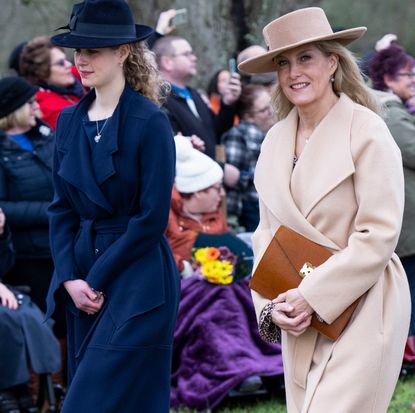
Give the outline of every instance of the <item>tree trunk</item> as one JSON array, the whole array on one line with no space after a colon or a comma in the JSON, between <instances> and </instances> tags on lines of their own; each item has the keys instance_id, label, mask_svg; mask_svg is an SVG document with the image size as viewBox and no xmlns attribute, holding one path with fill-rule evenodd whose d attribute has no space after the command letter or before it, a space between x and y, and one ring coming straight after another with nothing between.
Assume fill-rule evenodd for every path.
<instances>
[{"instance_id":1,"label":"tree trunk","mask_svg":"<svg viewBox=\"0 0 415 413\"><path fill-rule=\"evenodd\" d=\"M254 0L194 0L185 2L178 0L155 0L144 3L140 0L129 0L129 4L138 20L155 27L159 12L171 8L181 8L187 2L188 23L177 28L174 33L187 39L191 44L198 58L198 76L193 83L199 87L206 87L210 79L217 70L227 68L227 62L229 58L236 57L237 53L248 46L254 44L263 44L262 29L267 23L280 15L298 8L318 4L322 0L266 0L262 1Z\"/></svg>"}]
</instances>

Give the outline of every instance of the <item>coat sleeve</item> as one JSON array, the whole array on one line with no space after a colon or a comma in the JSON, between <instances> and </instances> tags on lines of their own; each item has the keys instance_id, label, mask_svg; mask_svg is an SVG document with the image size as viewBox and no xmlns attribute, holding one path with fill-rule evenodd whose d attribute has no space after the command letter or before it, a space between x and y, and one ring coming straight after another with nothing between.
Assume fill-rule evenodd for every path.
<instances>
[{"instance_id":1,"label":"coat sleeve","mask_svg":"<svg viewBox=\"0 0 415 413\"><path fill-rule=\"evenodd\" d=\"M170 125L164 114L159 111L149 117L139 140L139 158L137 174L140 178L141 193L139 199L138 213L131 217L126 232L116 241L99 257L91 268L86 279L89 284L96 289L105 291L106 287L113 277L127 268L134 262L144 256L156 246L162 240L168 221L171 196L175 170L175 147Z\"/></svg>"},{"instance_id":2,"label":"coat sleeve","mask_svg":"<svg viewBox=\"0 0 415 413\"><path fill-rule=\"evenodd\" d=\"M386 122L394 138L402 153L403 166L412 170L415 170L415 117L408 113L404 107L394 107L387 113Z\"/></svg>"},{"instance_id":3,"label":"coat sleeve","mask_svg":"<svg viewBox=\"0 0 415 413\"><path fill-rule=\"evenodd\" d=\"M273 236L267 216L267 209L264 204L260 198L259 203L260 219L259 224L252 236L252 246L254 254L254 267L252 273L254 273L255 269L263 255L271 240ZM271 301L253 290L251 290L251 293L258 322L260 317L261 312L265 306L267 304Z\"/></svg>"},{"instance_id":4,"label":"coat sleeve","mask_svg":"<svg viewBox=\"0 0 415 413\"><path fill-rule=\"evenodd\" d=\"M15 254L12 243L10 230L6 224L3 234L0 237L0 281L3 276L11 269L14 264L15 258Z\"/></svg>"},{"instance_id":5,"label":"coat sleeve","mask_svg":"<svg viewBox=\"0 0 415 413\"><path fill-rule=\"evenodd\" d=\"M246 142L243 135L244 131L237 126L235 126L221 136L221 142L225 147L225 156L226 162L238 168L241 173L237 186L232 189L239 192L245 192L252 181L253 177L249 172L249 153Z\"/></svg>"},{"instance_id":6,"label":"coat sleeve","mask_svg":"<svg viewBox=\"0 0 415 413\"><path fill-rule=\"evenodd\" d=\"M219 144L220 137L227 131L232 128L234 120L235 113L235 104L230 105L226 105L222 100L221 102L220 109L218 114L216 115L209 109L214 119L215 128L218 139Z\"/></svg>"},{"instance_id":7,"label":"coat sleeve","mask_svg":"<svg viewBox=\"0 0 415 413\"><path fill-rule=\"evenodd\" d=\"M6 175L3 168L0 166L0 206L3 210L7 218L9 224L14 227L25 227L29 226L32 227L37 225L42 226L46 225L48 221L47 216L47 209L49 202L39 201L10 201L7 186Z\"/></svg>"},{"instance_id":8,"label":"coat sleeve","mask_svg":"<svg viewBox=\"0 0 415 413\"><path fill-rule=\"evenodd\" d=\"M58 175L59 167L59 157L56 145L55 149L53 165L54 198L48 209L49 219L50 242L51 252L55 265L55 273L54 278L56 278L57 287L63 282L75 278L74 271L74 261L73 250L74 240L79 228L79 217L72 207L65 194L62 184L62 178Z\"/></svg>"},{"instance_id":9,"label":"coat sleeve","mask_svg":"<svg viewBox=\"0 0 415 413\"><path fill-rule=\"evenodd\" d=\"M358 207L346 247L334 255L322 265L315 269L312 275L304 278L299 287L299 291L316 312L328 323L333 322L348 306L372 287L382 275L394 252L401 228L404 202L404 185L402 163L400 152L383 121L376 117L352 133L351 149L355 165L355 173L353 177L355 194ZM347 208L347 205L339 205L339 208Z\"/></svg>"}]
</instances>

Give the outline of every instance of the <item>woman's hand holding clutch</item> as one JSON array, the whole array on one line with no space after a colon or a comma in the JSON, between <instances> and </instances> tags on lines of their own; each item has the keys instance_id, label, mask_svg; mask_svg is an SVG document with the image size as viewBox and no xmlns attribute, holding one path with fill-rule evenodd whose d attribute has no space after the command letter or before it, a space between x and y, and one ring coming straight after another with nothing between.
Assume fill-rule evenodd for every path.
<instances>
[{"instance_id":1,"label":"woman's hand holding clutch","mask_svg":"<svg viewBox=\"0 0 415 413\"><path fill-rule=\"evenodd\" d=\"M273 300L274 306L272 313L272 318L273 322L286 332L295 336L299 336L310 326L313 309L308 304L298 291L298 289L292 289L280 295L277 298Z\"/></svg>"}]
</instances>

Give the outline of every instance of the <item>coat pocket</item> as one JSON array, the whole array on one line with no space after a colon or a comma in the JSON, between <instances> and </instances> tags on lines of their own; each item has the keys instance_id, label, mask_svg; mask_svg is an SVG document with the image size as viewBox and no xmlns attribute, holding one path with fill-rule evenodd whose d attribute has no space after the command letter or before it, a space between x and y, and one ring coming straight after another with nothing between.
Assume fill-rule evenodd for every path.
<instances>
[{"instance_id":1,"label":"coat pocket","mask_svg":"<svg viewBox=\"0 0 415 413\"><path fill-rule=\"evenodd\" d=\"M160 250L156 248L145 256L135 262L119 274L116 274L114 280L109 287L107 292L108 306L110 312L117 327L119 327L130 318L151 311L165 303L165 284L164 275L167 269L161 254Z\"/></svg>"}]
</instances>

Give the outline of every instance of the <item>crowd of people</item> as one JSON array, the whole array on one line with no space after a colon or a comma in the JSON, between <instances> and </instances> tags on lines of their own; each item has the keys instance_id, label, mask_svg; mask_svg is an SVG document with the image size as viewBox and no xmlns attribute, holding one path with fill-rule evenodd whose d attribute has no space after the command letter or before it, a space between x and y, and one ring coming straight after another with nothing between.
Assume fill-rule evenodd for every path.
<instances>
[{"instance_id":1,"label":"crowd of people","mask_svg":"<svg viewBox=\"0 0 415 413\"><path fill-rule=\"evenodd\" d=\"M93 412L104 403L102 412L168 412L170 408L186 407L200 411L217 407L230 393L247 394L268 390L284 376L288 413L321 412L336 406L336 412L386 412L404 360L415 365L415 304L415 271L415 104L415 60L392 34L385 36L359 64L345 46L361 37L367 29L361 27L333 32L322 8L300 9L272 21L264 30L267 49L255 44L235 55L239 70L218 69L205 91L189 86L197 77L197 58L189 39L173 35L175 10L162 12L155 30L136 23L125 0L87 0L74 6L65 32L54 36L40 36L16 45L9 55L10 74L0 79L0 209L0 413L35 413L40 410L29 390L30 374L59 372L59 379L67 389L61 412ZM305 278L298 287L270 300L249 289L249 279L281 224L328 248L334 255ZM345 332L333 342L309 327L314 314L330 325L353 301L361 299ZM65 48L74 49L74 62L66 56ZM29 287L29 294L20 292L19 286Z\"/></svg>"}]
</instances>

